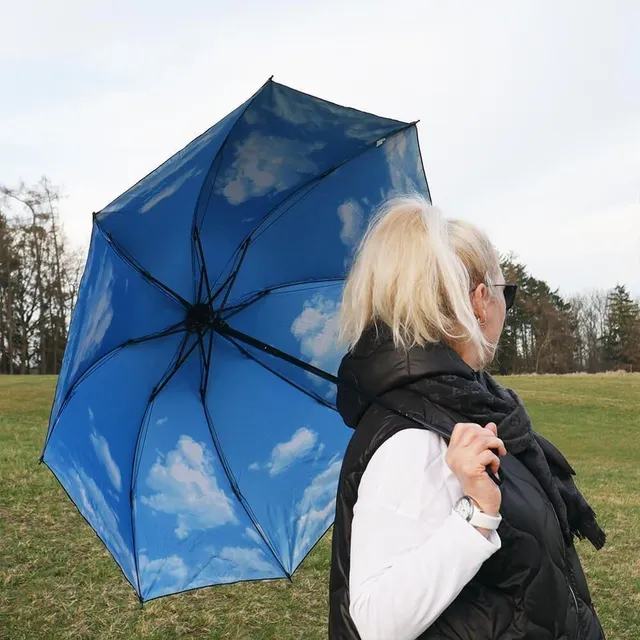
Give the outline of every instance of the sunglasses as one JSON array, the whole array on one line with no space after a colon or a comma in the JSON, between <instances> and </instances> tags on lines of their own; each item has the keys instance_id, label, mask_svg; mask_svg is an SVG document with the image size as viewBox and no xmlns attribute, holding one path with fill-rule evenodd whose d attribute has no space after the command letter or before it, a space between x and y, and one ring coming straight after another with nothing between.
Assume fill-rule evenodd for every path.
<instances>
[{"instance_id":1,"label":"sunglasses","mask_svg":"<svg viewBox=\"0 0 640 640\"><path fill-rule=\"evenodd\" d=\"M503 287L503 291L505 302L506 311L509 311L514 305L517 292L518 288L518 284L498 284L494 285L487 285L490 286Z\"/></svg>"},{"instance_id":2,"label":"sunglasses","mask_svg":"<svg viewBox=\"0 0 640 640\"><path fill-rule=\"evenodd\" d=\"M503 287L503 291L504 295L506 310L509 311L514 305L518 288L518 284L500 284L491 286Z\"/></svg>"}]
</instances>

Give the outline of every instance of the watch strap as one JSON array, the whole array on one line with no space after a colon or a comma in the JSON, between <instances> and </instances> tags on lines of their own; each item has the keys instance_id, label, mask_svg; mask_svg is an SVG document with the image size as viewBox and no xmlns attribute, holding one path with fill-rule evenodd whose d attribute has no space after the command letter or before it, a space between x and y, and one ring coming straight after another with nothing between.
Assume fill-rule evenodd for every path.
<instances>
[{"instance_id":1,"label":"watch strap","mask_svg":"<svg viewBox=\"0 0 640 640\"><path fill-rule=\"evenodd\" d=\"M474 506L473 514L469 520L469 523L476 527L491 530L496 530L499 526L502 519L500 515L494 516L484 513Z\"/></svg>"},{"instance_id":2,"label":"watch strap","mask_svg":"<svg viewBox=\"0 0 640 640\"><path fill-rule=\"evenodd\" d=\"M489 530L496 530L500 525L502 518L500 515L494 516L482 512L470 496L464 495L455 505L454 510L459 516L463 518L473 526L476 527Z\"/></svg>"}]
</instances>

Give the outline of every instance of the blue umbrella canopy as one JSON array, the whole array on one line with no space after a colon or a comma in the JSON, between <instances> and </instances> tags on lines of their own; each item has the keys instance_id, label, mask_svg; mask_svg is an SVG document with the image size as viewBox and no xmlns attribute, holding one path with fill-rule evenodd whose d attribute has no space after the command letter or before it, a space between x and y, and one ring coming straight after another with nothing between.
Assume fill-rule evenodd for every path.
<instances>
[{"instance_id":1,"label":"blue umbrella canopy","mask_svg":"<svg viewBox=\"0 0 640 640\"><path fill-rule=\"evenodd\" d=\"M344 355L336 340L342 284L355 248L374 209L388 196L413 191L428 195L415 126L336 105L269 81L251 98L95 215L91 244L57 388L42 459L108 549L142 601L209 585L289 577L333 522L336 490L343 454L351 434L335 410L336 387L331 378Z\"/></svg>"}]
</instances>

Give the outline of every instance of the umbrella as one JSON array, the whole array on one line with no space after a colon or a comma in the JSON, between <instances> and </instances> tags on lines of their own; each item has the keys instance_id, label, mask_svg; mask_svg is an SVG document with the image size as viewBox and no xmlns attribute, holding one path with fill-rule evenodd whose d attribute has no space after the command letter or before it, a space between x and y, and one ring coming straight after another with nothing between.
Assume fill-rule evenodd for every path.
<instances>
[{"instance_id":1,"label":"umbrella","mask_svg":"<svg viewBox=\"0 0 640 640\"><path fill-rule=\"evenodd\" d=\"M341 287L354 250L374 209L390 195L415 191L429 197L414 125L335 105L269 80L256 94L95 215L91 243L56 392L42 459L114 558L141 601L206 586L241 581L289 578L332 523L340 465L350 434L335 410L335 373L343 353L336 342Z\"/></svg>"}]
</instances>

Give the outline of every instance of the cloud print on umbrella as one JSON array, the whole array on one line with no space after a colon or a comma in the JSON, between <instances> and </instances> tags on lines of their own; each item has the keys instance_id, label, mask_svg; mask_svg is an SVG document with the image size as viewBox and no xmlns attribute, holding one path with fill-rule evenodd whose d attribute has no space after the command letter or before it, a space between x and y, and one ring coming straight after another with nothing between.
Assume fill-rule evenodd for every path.
<instances>
[{"instance_id":1,"label":"cloud print on umbrella","mask_svg":"<svg viewBox=\"0 0 640 640\"><path fill-rule=\"evenodd\" d=\"M392 192L387 195L399 195L418 191L417 185L412 177L415 171L417 176L422 175L422 163L419 154L410 143L409 133L403 132L393 136L385 141L383 148L386 156L393 188Z\"/></svg>"},{"instance_id":2,"label":"cloud print on umbrella","mask_svg":"<svg viewBox=\"0 0 640 640\"><path fill-rule=\"evenodd\" d=\"M344 245L352 247L359 241L362 235L364 226L364 213L357 201L353 199L347 200L338 207L338 216L342 224L342 229L340 234L340 238Z\"/></svg>"},{"instance_id":3,"label":"cloud print on umbrella","mask_svg":"<svg viewBox=\"0 0 640 640\"><path fill-rule=\"evenodd\" d=\"M300 343L300 351L303 356L310 364L331 374L336 374L344 353L338 343L340 304L334 300L316 293L312 298L304 303L302 311L292 324L291 329L294 336ZM309 373L308 375L317 387L325 388L324 398L328 400L334 400L336 393L335 385Z\"/></svg>"},{"instance_id":4,"label":"cloud print on umbrella","mask_svg":"<svg viewBox=\"0 0 640 640\"><path fill-rule=\"evenodd\" d=\"M273 572L275 567L273 562L269 562L263 551L256 548L232 547L226 547L221 550L219 556L220 560L232 565L236 571L235 579L240 579L246 570L257 572Z\"/></svg>"},{"instance_id":5,"label":"cloud print on umbrella","mask_svg":"<svg viewBox=\"0 0 640 640\"><path fill-rule=\"evenodd\" d=\"M261 549L235 546L225 546L218 552L213 546L205 550L205 556L209 557L191 576L185 588L192 588L209 584L213 582L218 583L230 583L249 579L264 579L282 577L282 572L279 566L270 560Z\"/></svg>"},{"instance_id":6,"label":"cloud print on umbrella","mask_svg":"<svg viewBox=\"0 0 640 640\"><path fill-rule=\"evenodd\" d=\"M132 208L142 214L146 213L161 201L171 196L187 182L203 173L202 168L197 167L193 169L184 170L191 163L197 162L199 157L204 161L202 154L212 161L208 156L208 148L224 127L226 120L222 120L205 132L147 176L124 193L102 210L100 214L103 218L117 211L128 210ZM163 185L168 182L167 186Z\"/></svg>"},{"instance_id":7,"label":"cloud print on umbrella","mask_svg":"<svg viewBox=\"0 0 640 640\"><path fill-rule=\"evenodd\" d=\"M164 592L170 592L183 590L188 577L188 568L184 561L180 556L176 555L151 560L142 552L139 556L139 568L140 572L142 589L146 590L155 585Z\"/></svg>"},{"instance_id":8,"label":"cloud print on umbrella","mask_svg":"<svg viewBox=\"0 0 640 640\"><path fill-rule=\"evenodd\" d=\"M151 560L144 553L140 555L139 562L143 592L154 597L168 593L178 592L214 583L230 583L250 579L264 579L282 577L280 568L270 560L261 549L232 546L225 546L219 552L213 547L204 548L201 554L202 560L195 564L186 562L184 558L176 554Z\"/></svg>"},{"instance_id":9,"label":"cloud print on umbrella","mask_svg":"<svg viewBox=\"0 0 640 640\"><path fill-rule=\"evenodd\" d=\"M350 127L346 132L347 137L363 140L370 140L375 137L382 136L389 131L389 126L380 126L375 118L371 118L365 121L357 123ZM379 142L382 143L383 139Z\"/></svg>"},{"instance_id":10,"label":"cloud print on umbrella","mask_svg":"<svg viewBox=\"0 0 640 640\"><path fill-rule=\"evenodd\" d=\"M58 475L69 493L76 501L81 512L89 522L121 565L125 574L133 582L135 578L135 564L133 554L130 548L130 544L125 541L119 529L119 518L107 501L103 493L93 478L89 476L82 467L71 464L57 469Z\"/></svg>"},{"instance_id":11,"label":"cloud print on umbrella","mask_svg":"<svg viewBox=\"0 0 640 640\"><path fill-rule=\"evenodd\" d=\"M304 98L296 97L290 93L284 93L276 89L273 93L273 102L265 104L263 108L272 113L282 120L297 126L303 125L309 130L317 130L338 125L344 127L344 135L349 138L366 141L383 135L399 123L370 114L353 110L347 110L330 102L314 101L309 101ZM251 118L255 123L254 116L252 112Z\"/></svg>"},{"instance_id":12,"label":"cloud print on umbrella","mask_svg":"<svg viewBox=\"0 0 640 640\"><path fill-rule=\"evenodd\" d=\"M318 434L314 431L306 427L300 427L292 436L288 441L279 443L274 446L269 462L262 465L256 461L249 466L250 470L257 471L263 468L269 470L269 475L273 477L283 472L294 464L306 458L311 458L313 453L313 459L317 460L318 456L322 453L324 446L322 443L318 444Z\"/></svg>"},{"instance_id":13,"label":"cloud print on umbrella","mask_svg":"<svg viewBox=\"0 0 640 640\"><path fill-rule=\"evenodd\" d=\"M114 314L112 302L112 289L115 282L115 276L112 264L109 260L100 271L97 280L88 287L86 308L87 314L82 333L78 340L78 344L73 363L68 378L73 378L78 371L80 365L88 361L95 352L105 337L113 319Z\"/></svg>"},{"instance_id":14,"label":"cloud print on umbrella","mask_svg":"<svg viewBox=\"0 0 640 640\"><path fill-rule=\"evenodd\" d=\"M313 541L331 525L335 514L336 493L342 462L340 455L336 454L330 461L326 469L314 477L310 484L306 487L302 499L296 504L296 546L294 558L294 566L301 562Z\"/></svg>"},{"instance_id":15,"label":"cloud print on umbrella","mask_svg":"<svg viewBox=\"0 0 640 640\"><path fill-rule=\"evenodd\" d=\"M181 435L176 448L164 456L160 455L151 468L146 479L146 485L158 493L141 497L142 503L153 509L178 516L175 532L178 538L183 539L189 535L190 531L208 529L228 524L237 524L238 520L234 512L233 502L219 486L215 476L212 455L204 443L197 442L187 435Z\"/></svg>"},{"instance_id":16,"label":"cloud print on umbrella","mask_svg":"<svg viewBox=\"0 0 640 640\"><path fill-rule=\"evenodd\" d=\"M90 407L88 410L92 431L90 435L90 440L96 454L104 466L111 481L115 489L119 492L122 488L121 475L120 469L113 459L108 442L103 436L99 435L96 429L93 411Z\"/></svg>"},{"instance_id":17,"label":"cloud print on umbrella","mask_svg":"<svg viewBox=\"0 0 640 640\"><path fill-rule=\"evenodd\" d=\"M259 533L253 528L247 527L244 532L244 536L252 541L259 545L265 544Z\"/></svg>"},{"instance_id":18,"label":"cloud print on umbrella","mask_svg":"<svg viewBox=\"0 0 640 640\"><path fill-rule=\"evenodd\" d=\"M194 168L175 178L176 179L147 201L140 209L140 214L145 214L152 210L158 203L170 197L174 194L189 180L203 173L202 169Z\"/></svg>"},{"instance_id":19,"label":"cloud print on umbrella","mask_svg":"<svg viewBox=\"0 0 640 640\"><path fill-rule=\"evenodd\" d=\"M310 129L320 129L332 123L337 113L343 120L345 116L344 111L328 102L310 102L304 99L297 98L292 94L274 90L273 95L273 102L265 104L264 108L275 115L280 119L297 126L305 125Z\"/></svg>"},{"instance_id":20,"label":"cloud print on umbrella","mask_svg":"<svg viewBox=\"0 0 640 640\"><path fill-rule=\"evenodd\" d=\"M270 192L279 193L288 189L298 183L302 175L312 175L318 171L317 164L309 157L316 151L323 149L325 144L321 142L307 144L300 141L272 135L267 136L253 130L246 138L235 143L233 164L223 173L215 192L223 195L231 205L238 205L253 197L262 196Z\"/></svg>"}]
</instances>

